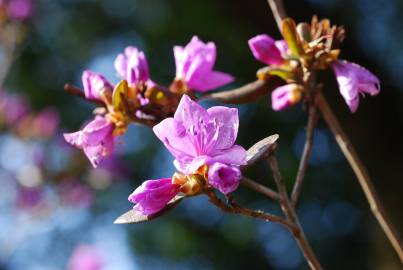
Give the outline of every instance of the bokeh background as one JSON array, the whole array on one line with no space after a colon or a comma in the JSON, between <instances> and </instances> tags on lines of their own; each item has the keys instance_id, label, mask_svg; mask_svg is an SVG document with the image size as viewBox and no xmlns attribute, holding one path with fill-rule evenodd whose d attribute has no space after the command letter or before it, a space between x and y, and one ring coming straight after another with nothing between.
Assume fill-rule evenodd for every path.
<instances>
[{"instance_id":1,"label":"bokeh background","mask_svg":"<svg viewBox=\"0 0 403 270\"><path fill-rule=\"evenodd\" d=\"M66 145L60 136L64 132L76 131L91 115L93 106L63 92L65 82L81 86L80 78L83 70L88 69L103 73L112 81L117 81L113 65L114 58L126 46L134 44L146 52L153 80L167 85L174 76L173 45L187 43L194 34L206 41L214 41L218 48L217 69L233 74L237 79L229 88L239 86L255 79L255 72L261 65L252 57L246 41L256 34L265 33L280 38L266 1L214 0L195 1L181 0L38 0L33 2L33 15L23 22L16 22L20 41L1 90L0 113L0 269L18 270L23 269L37 270L66 269L72 260L91 262L103 269L308 269L299 249L287 230L278 225L221 213L202 197L190 198L168 214L147 224L127 225L112 225L114 219L132 207L126 198L143 180L172 175L172 158L148 128L133 125L120 142L117 153L99 169L93 170L81 152ZM363 99L357 114L350 114L339 93L332 72L324 72L321 79L326 82L326 95L366 165L393 222L402 232L403 142L403 88L401 84L403 65L403 1L360 0L354 1L330 0L285 1L287 12L298 21L309 21L313 14L330 18L334 24L344 25L347 31L341 57L367 67L382 80L382 93L376 97ZM298 212L307 235L325 269L400 269L399 261L372 214L357 181L325 124L320 122ZM286 111L275 113L270 108L269 96L254 104L239 106L241 121L238 142L246 147L275 132L281 136L278 153L281 169L291 190L304 140L305 113L300 105ZM270 201L241 187L233 195L242 204L279 213L278 207ZM273 186L269 169L261 163L247 173L252 179ZM2 52L0 60L5 75L7 53Z\"/></svg>"}]
</instances>

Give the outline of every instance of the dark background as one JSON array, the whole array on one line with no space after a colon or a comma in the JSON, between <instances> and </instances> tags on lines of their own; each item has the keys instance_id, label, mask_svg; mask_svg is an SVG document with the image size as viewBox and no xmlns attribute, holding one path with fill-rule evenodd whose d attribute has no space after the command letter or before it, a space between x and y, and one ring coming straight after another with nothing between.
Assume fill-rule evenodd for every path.
<instances>
[{"instance_id":1,"label":"dark background","mask_svg":"<svg viewBox=\"0 0 403 270\"><path fill-rule=\"evenodd\" d=\"M147 56L153 80L165 85L169 84L175 73L172 47L177 44L185 45L195 34L205 41L215 41L218 50L216 67L235 76L237 80L227 88L239 86L255 79L255 71L263 66L254 59L247 45L247 39L261 33L267 33L276 38L281 38L266 1L223 0L219 1L157 0L138 1L110 0L95 1L73 0L37 0L33 17L27 24L27 35L5 83L7 90L26 93L35 110L51 105L57 107L61 114L62 131L77 130L91 115L92 106L63 92L63 84L69 82L81 86L80 77L83 70L88 68L105 74L112 80L117 81L113 68L114 57L127 45L134 45L144 50ZM95 206L87 210L87 219L72 229L38 233L6 256L1 256L0 269L57 269L62 269L69 257L73 246L78 243L98 243L105 254L120 253L114 257L106 256L106 269L307 269L306 265L291 235L280 226L237 216L223 214L210 205L205 198L194 198L187 200L167 215L148 224L121 226L111 224L115 218L132 206L125 199L143 180L172 175L172 159L149 129L142 127L132 127L122 143L123 161L129 169L128 182L117 182L113 188L98 193ZM368 169L388 213L400 232L402 227L402 200L400 196L403 177L402 158L403 90L401 83L403 64L403 2L374 0L340 1L311 0L307 1L285 1L287 13L297 21L310 21L312 14L331 19L332 23L345 26L347 37L342 46L341 58L354 62L366 67L380 78L382 91L379 96L362 99L358 112L351 115L339 92L331 71L321 74L328 100ZM357 181L325 124L321 120L315 136L314 149L298 212L310 241L325 269L399 269L399 261L372 214ZM280 134L278 157L283 174L290 190L294 179L303 145L306 115L300 104L286 111L276 112L271 110L269 97L264 97L255 104L239 106L241 118L238 144L248 147L258 140L274 133ZM263 197L241 188L234 195L241 204L276 212L280 209ZM256 180L274 186L269 169L259 164L247 174ZM33 243L47 243L42 252L36 251ZM63 219L75 219L67 212L63 212Z\"/></svg>"}]
</instances>

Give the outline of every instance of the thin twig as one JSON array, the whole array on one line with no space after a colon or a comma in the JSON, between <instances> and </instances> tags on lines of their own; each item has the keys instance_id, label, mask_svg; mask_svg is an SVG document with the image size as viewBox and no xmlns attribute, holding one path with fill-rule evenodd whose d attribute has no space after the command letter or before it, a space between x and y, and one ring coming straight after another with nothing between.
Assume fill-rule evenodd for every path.
<instances>
[{"instance_id":1,"label":"thin twig","mask_svg":"<svg viewBox=\"0 0 403 270\"><path fill-rule=\"evenodd\" d=\"M401 262L403 262L403 251L402 242L396 230L387 216L383 206L369 176L368 172L360 159L348 137L344 131L322 93L318 92L316 99L317 105L324 119L333 133L338 144L353 170L369 203L372 212L378 221L399 257Z\"/></svg>"},{"instance_id":2,"label":"thin twig","mask_svg":"<svg viewBox=\"0 0 403 270\"><path fill-rule=\"evenodd\" d=\"M279 194L275 191L252 180L246 177L242 177L241 181L241 185L242 184L247 187L270 198L276 201L278 201L281 199L280 198Z\"/></svg>"},{"instance_id":3,"label":"thin twig","mask_svg":"<svg viewBox=\"0 0 403 270\"><path fill-rule=\"evenodd\" d=\"M312 151L314 132L318 118L316 104L312 103L309 107L309 115L308 122L306 130L306 138L304 147L299 166L291 197L292 204L296 207L302 187L303 182L307 168L310 155Z\"/></svg>"},{"instance_id":4,"label":"thin twig","mask_svg":"<svg viewBox=\"0 0 403 270\"><path fill-rule=\"evenodd\" d=\"M311 269L317 270L321 270L322 268L307 239L297 216L294 208L289 199L278 165L277 160L274 154L273 154L268 157L267 161L272 170L273 176L281 197L281 206L283 211L286 217L299 229L292 232Z\"/></svg>"},{"instance_id":5,"label":"thin twig","mask_svg":"<svg viewBox=\"0 0 403 270\"><path fill-rule=\"evenodd\" d=\"M254 210L244 207L237 205L233 202L232 202L231 206L227 204L217 197L217 196L213 190L207 190L206 193L209 198L210 202L212 203L223 211L228 213L235 214L239 214L250 217L254 218L258 218L266 221L275 222L283 225L293 231L297 230L295 225L281 217L271 214L265 212L260 210Z\"/></svg>"},{"instance_id":6,"label":"thin twig","mask_svg":"<svg viewBox=\"0 0 403 270\"><path fill-rule=\"evenodd\" d=\"M287 15L284 8L283 2L280 0L268 0L268 3L271 9L276 22L279 30L282 32L282 20L286 18L287 16Z\"/></svg>"},{"instance_id":7,"label":"thin twig","mask_svg":"<svg viewBox=\"0 0 403 270\"><path fill-rule=\"evenodd\" d=\"M94 99L90 99L86 97L85 96L84 92L78 87L75 86L71 84L66 83L64 86L64 90L68 93L73 95L90 102L95 103L95 104L100 106L105 107L105 105L102 101Z\"/></svg>"}]
</instances>

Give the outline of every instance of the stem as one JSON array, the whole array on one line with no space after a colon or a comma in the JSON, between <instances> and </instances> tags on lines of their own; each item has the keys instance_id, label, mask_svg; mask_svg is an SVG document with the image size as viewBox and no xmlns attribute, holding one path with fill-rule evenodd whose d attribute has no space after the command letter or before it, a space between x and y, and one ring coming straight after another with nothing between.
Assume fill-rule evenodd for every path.
<instances>
[{"instance_id":1,"label":"stem","mask_svg":"<svg viewBox=\"0 0 403 270\"><path fill-rule=\"evenodd\" d=\"M273 15L275 19L279 30L282 32L282 20L286 18L287 16L287 15L284 8L283 2L280 0L268 0L268 3L272 11Z\"/></svg>"},{"instance_id":2,"label":"stem","mask_svg":"<svg viewBox=\"0 0 403 270\"><path fill-rule=\"evenodd\" d=\"M278 201L281 199L280 198L279 194L275 191L254 181L246 177L242 177L241 181L241 185L242 184L247 187L270 198L276 201Z\"/></svg>"},{"instance_id":3,"label":"stem","mask_svg":"<svg viewBox=\"0 0 403 270\"><path fill-rule=\"evenodd\" d=\"M301 225L295 211L295 209L288 197L288 195L279 169L276 157L274 155L270 155L267 160L272 170L274 179L281 197L282 199L280 202L283 211L286 217L299 229L292 232L301 250L311 269L317 270L321 270L322 268L305 235Z\"/></svg>"},{"instance_id":4,"label":"stem","mask_svg":"<svg viewBox=\"0 0 403 270\"><path fill-rule=\"evenodd\" d=\"M219 198L217 197L216 193L212 190L206 190L206 193L209 198L209 201L222 210L222 211L233 214L238 214L250 217L255 218L261 219L265 221L275 222L284 225L292 231L298 230L294 224L283 218L272 214L270 214L260 210L254 210L244 207L237 205L231 198L229 206Z\"/></svg>"},{"instance_id":5,"label":"stem","mask_svg":"<svg viewBox=\"0 0 403 270\"><path fill-rule=\"evenodd\" d=\"M392 223L386 214L384 208L374 187L371 181L368 173L346 134L343 130L338 120L334 114L322 93L318 92L316 96L316 103L324 119L332 131L338 144L353 170L369 203L372 212L381 226L383 230L399 257L401 262L403 262L403 251L402 242L396 230L393 226Z\"/></svg>"},{"instance_id":6,"label":"stem","mask_svg":"<svg viewBox=\"0 0 403 270\"><path fill-rule=\"evenodd\" d=\"M310 155L312 151L314 132L318 118L316 104L312 103L309 107L309 117L306 132L306 139L304 147L299 166L294 186L291 197L292 204L296 207L301 191L303 182L307 168Z\"/></svg>"}]
</instances>

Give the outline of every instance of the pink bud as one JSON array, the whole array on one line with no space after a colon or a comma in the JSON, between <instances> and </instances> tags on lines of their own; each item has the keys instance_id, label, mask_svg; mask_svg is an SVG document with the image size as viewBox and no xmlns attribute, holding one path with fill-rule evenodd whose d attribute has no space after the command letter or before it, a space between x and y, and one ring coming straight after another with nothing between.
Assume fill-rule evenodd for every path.
<instances>
[{"instance_id":1,"label":"pink bud","mask_svg":"<svg viewBox=\"0 0 403 270\"><path fill-rule=\"evenodd\" d=\"M293 105L294 105L300 101L302 96L302 87L296 84L286 84L288 85L281 86L275 89L272 93L272 106L273 110L277 111L285 109Z\"/></svg>"},{"instance_id":2,"label":"pink bud","mask_svg":"<svg viewBox=\"0 0 403 270\"><path fill-rule=\"evenodd\" d=\"M129 196L128 200L133 203L137 203L135 204L134 209L141 214L146 215L150 215L158 212L164 208L170 200L174 198L180 190L180 186L176 184L172 184L171 178L164 178L162 179L154 180L150 180L146 181L140 186Z\"/></svg>"},{"instance_id":3,"label":"pink bud","mask_svg":"<svg viewBox=\"0 0 403 270\"><path fill-rule=\"evenodd\" d=\"M230 166L222 163L217 162L212 164L209 168L208 175L208 180L209 184L223 193L226 194L230 193L237 189L241 178L241 173L239 167L234 166Z\"/></svg>"}]
</instances>

